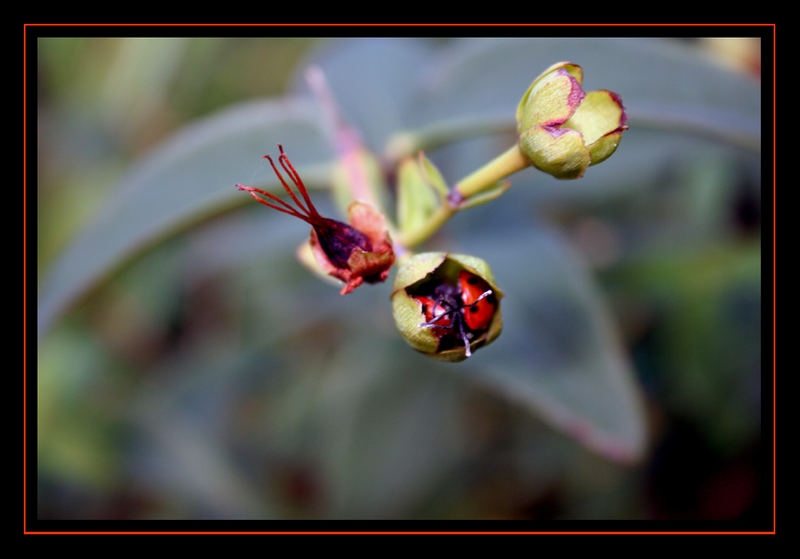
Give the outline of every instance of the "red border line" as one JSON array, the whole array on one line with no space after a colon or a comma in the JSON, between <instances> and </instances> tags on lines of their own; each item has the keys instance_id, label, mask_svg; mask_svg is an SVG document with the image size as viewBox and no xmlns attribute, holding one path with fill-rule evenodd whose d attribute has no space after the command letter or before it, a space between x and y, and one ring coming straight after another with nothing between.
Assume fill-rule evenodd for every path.
<instances>
[{"instance_id":1,"label":"red border line","mask_svg":"<svg viewBox=\"0 0 800 559\"><path fill-rule=\"evenodd\" d=\"M773 248L773 263L772 267L773 275L773 392L773 495L773 533L775 532L776 526L776 287L776 189L776 70L776 32L775 25L773 25L773 42L772 46L773 52L772 84L773 88L773 141L772 145L773 155L772 163L773 179Z\"/></svg>"},{"instance_id":2,"label":"red border line","mask_svg":"<svg viewBox=\"0 0 800 559\"><path fill-rule=\"evenodd\" d=\"M28 329L27 322L27 198L27 61L27 29L23 27L23 516L23 532L27 534L27 436L28 432L27 425L27 334Z\"/></svg>"},{"instance_id":3,"label":"red border line","mask_svg":"<svg viewBox=\"0 0 800 559\"><path fill-rule=\"evenodd\" d=\"M340 535L769 535L774 532L764 532L684 531L665 532L661 531L621 531L615 532L593 531L566 531L562 532L536 531L348 531L204 531L90 531L80 532L53 531L49 532L26 532L30 534L51 535L197 535Z\"/></svg>"},{"instance_id":4,"label":"red border line","mask_svg":"<svg viewBox=\"0 0 800 559\"><path fill-rule=\"evenodd\" d=\"M236 23L215 24L181 23L24 23L23 28L23 311L23 533L33 535L148 535L152 534L175 535L243 535L247 534L266 535L416 535L420 534L437 535L682 535L770 535L776 533L776 370L776 242L776 81L776 23L720 23L702 24L660 23L577 23L462 23L456 24L422 23ZM612 532L592 531L317 531L73 531L27 531L27 407L27 175L27 27L68 27L300 27L541 27L733 27L768 27L772 29L773 142L772 147L773 231L773 266L773 343L773 465L773 531L744 531L740 532L708 531L623 531Z\"/></svg>"},{"instance_id":5,"label":"red border line","mask_svg":"<svg viewBox=\"0 0 800 559\"><path fill-rule=\"evenodd\" d=\"M61 27L151 27L459 27L463 28L476 27L727 27L770 27L775 28L776 23L689 23L685 24L679 23L477 23L358 23L308 23L285 22L281 23L25 23L23 27L48 27L52 26Z\"/></svg>"}]
</instances>

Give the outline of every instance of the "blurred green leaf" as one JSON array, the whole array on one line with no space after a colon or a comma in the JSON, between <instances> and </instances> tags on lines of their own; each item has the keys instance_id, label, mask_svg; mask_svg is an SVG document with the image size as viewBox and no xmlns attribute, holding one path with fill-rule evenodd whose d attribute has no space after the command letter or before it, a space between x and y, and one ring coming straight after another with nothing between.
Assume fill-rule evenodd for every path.
<instances>
[{"instance_id":1,"label":"blurred green leaf","mask_svg":"<svg viewBox=\"0 0 800 559\"><path fill-rule=\"evenodd\" d=\"M425 149L431 154L433 148L467 137L506 130L508 135L489 156L499 155L514 139L514 108L533 77L557 60L570 60L584 67L584 90L609 89L621 95L628 117L629 126L615 155L601 165L592 167L583 179L566 183L529 169L511 176L514 185L534 188L539 200L587 201L650 186L660 181L666 169L692 159L701 159L723 147L734 152L744 165L760 166L761 93L758 81L715 63L692 47L668 40L604 38L466 39L453 41L437 51L421 70L402 136L419 131L418 143L407 143L410 150ZM451 182L476 169L474 155L465 156L445 170Z\"/></svg>"},{"instance_id":2,"label":"blurred green leaf","mask_svg":"<svg viewBox=\"0 0 800 559\"><path fill-rule=\"evenodd\" d=\"M585 66L587 88L608 87L619 91L632 115L655 103L657 110L684 119L701 111L703 122L730 127L758 137L758 85L703 61L687 49L659 41L578 39L458 41L433 57L433 42L390 39L375 41L349 40L328 45L309 59L322 67L345 116L375 144L380 145L401 129L465 115L476 117L509 115L530 78L526 70L533 74L556 59L572 59ZM227 186L242 181L243 169L251 169L255 159L280 141L297 154L295 165L305 166L327 160L321 137L319 115L315 108L293 99L233 108L188 128L166 143L131 171L107 206L101 208L98 217L53 266L40 291L40 332L72 301L138 249L204 216L235 205L236 196ZM603 192L599 183L619 184L613 174L625 168L625 176L636 175L643 164L648 168L638 175L642 184L659 168L650 143L647 154L638 153L637 142L629 141L615 158L594 170L591 192ZM582 192L587 180L573 190L559 185L558 192ZM546 192L550 183L545 179L541 189Z\"/></svg>"},{"instance_id":3,"label":"blurred green leaf","mask_svg":"<svg viewBox=\"0 0 800 559\"><path fill-rule=\"evenodd\" d=\"M178 502L181 516L286 517L295 513L281 492L303 471L321 487L322 503L302 510L298 516L389 516L406 514L452 490L454 501L474 499L471 482L492 477L472 468L478 461L505 476L503 458L518 465L534 494L570 475L553 455L561 445L580 450L569 438L552 435L543 448L518 417L540 418L601 456L624 463L636 460L646 450L645 419L631 368L592 276L557 233L536 227L540 201L551 197L571 203L622 198L630 204L601 216L612 235L632 222L641 227L624 230L641 251L651 250L653 218L642 211L646 204L663 211L660 195L669 185L686 182L690 202L663 217L663 225L685 229L684 215L698 236L708 234L709 215L722 223L730 160L757 169L760 101L756 83L701 60L692 49L662 41L607 39L494 39L435 41L412 39L333 41L308 59L321 66L346 117L377 153L399 133L427 130L442 148L429 153L450 183L508 146L499 134L462 141L467 136L513 129L513 109L533 76L556 60L571 59L585 68L587 89L609 88L620 93L632 119L616 156L569 185L531 170L513 176L514 188L492 203L456 216L432 242L440 249L471 253L488 259L503 291L504 334L460 366L435 363L409 350L392 328L386 285L366 286L344 299L305 272L294 259L293 250L308 233L302 222L286 228L281 216L266 219L259 204L191 230L181 260L168 270L157 260L128 281L153 281L139 290L120 288L165 324L163 354L155 354L130 389L138 407L131 413L129 400L115 404L142 437L143 448L130 448L133 476L163 502ZM206 218L253 201L232 187L239 182L270 187L278 186L260 157L282 142L306 183L326 181L330 149L316 107L293 97L235 107L179 132L133 168L85 231L64 253L40 285L40 332L88 290L144 250ZM723 446L753 422L736 398L709 403L705 397L724 386L739 364L726 362L720 375L692 376L724 354L726 340L735 346L754 326L737 327L711 349L703 343L702 334L731 315L712 307L674 320L672 343L688 348L686 358L672 356L685 375L676 375L675 400L685 402L702 422L724 414ZM95 476L116 466L91 453L108 445L56 424L71 411L60 387L48 384L79 361L48 361L41 394L47 465ZM512 432L521 442L503 457L463 417L473 417L463 398L478 386L485 397L497 397L504 413L523 411L494 434L501 442ZM712 263L720 288L697 289L686 297L689 306L723 290L729 266ZM109 305L101 310L122 323L131 317ZM752 316L752 291L745 292L743 320ZM54 437L62 436L79 450L71 457ZM191 322L191 312L209 312L200 326ZM672 280L662 266L651 269L664 283ZM736 385L736 397L752 397L744 383ZM704 262L680 267L686 278ZM172 319L188 331L171 332ZM572 454L568 465L587 466ZM751 272L756 252L747 259Z\"/></svg>"},{"instance_id":4,"label":"blurred green leaf","mask_svg":"<svg viewBox=\"0 0 800 559\"><path fill-rule=\"evenodd\" d=\"M635 378L600 293L589 272L563 240L546 229L517 233L514 237L486 234L480 241L472 243L473 254L488 254L498 283L505 293L502 305L504 324L503 334L493 344L470 359L468 370L478 380L513 401L517 401L539 414L553 426L575 438L588 448L611 459L623 462L633 462L640 459L647 445L643 409Z\"/></svg>"},{"instance_id":5,"label":"blurred green leaf","mask_svg":"<svg viewBox=\"0 0 800 559\"><path fill-rule=\"evenodd\" d=\"M40 349L37 366L37 452L40 483L52 476L68 479L70 483L95 490L108 488L117 478L119 460L113 442L114 421L109 421L103 408L107 398L115 396L114 381L103 374L115 366L107 350L96 340L79 331L60 331ZM95 399L91 396L102 396Z\"/></svg>"},{"instance_id":6,"label":"blurred green leaf","mask_svg":"<svg viewBox=\"0 0 800 559\"><path fill-rule=\"evenodd\" d=\"M328 43L315 51L299 66L293 89L298 92L308 91L305 74L307 66L316 65L322 69L335 100L345 120L361 133L364 143L378 153L392 134L399 132L410 124L408 118L416 109L415 87L423 76L425 65L434 54L435 42L423 39L381 38L361 39L351 38Z\"/></svg>"},{"instance_id":7,"label":"blurred green leaf","mask_svg":"<svg viewBox=\"0 0 800 559\"><path fill-rule=\"evenodd\" d=\"M465 39L451 43L430 60L420 84L420 93L410 114L416 124L425 125L433 121L451 118L498 116L513 120L513 110L532 79L556 60L570 60L583 67L585 90L609 89L621 95L633 127L639 114L650 122L694 123L710 130L735 132L757 140L760 136L760 86L755 80L731 71L701 56L696 49L665 40L603 38L549 38L545 39Z\"/></svg>"},{"instance_id":8,"label":"blurred green leaf","mask_svg":"<svg viewBox=\"0 0 800 559\"><path fill-rule=\"evenodd\" d=\"M616 289L624 289L627 300L649 300L658 319L651 339L662 348L664 357L658 364L664 377L660 395L676 413L691 417L709 440L723 452L748 444L759 432L761 408L761 265L761 248L759 243L743 242L682 247L643 255L609 272Z\"/></svg>"},{"instance_id":9,"label":"blurred green leaf","mask_svg":"<svg viewBox=\"0 0 800 559\"><path fill-rule=\"evenodd\" d=\"M210 518L245 518L262 519L276 516L273 506L276 501L269 487L256 487L237 463L231 447L235 441L230 439L225 431L235 419L237 410L232 407L242 402L241 387L230 378L243 361L254 358L251 352L230 352L225 340L214 340L163 363L163 368L156 371L153 379L138 382L126 415L133 423L139 439L131 469L133 477L157 494L168 494L171 505L180 509L176 517L181 518L199 509L202 516ZM242 378L234 376L240 383Z\"/></svg>"},{"instance_id":10,"label":"blurred green leaf","mask_svg":"<svg viewBox=\"0 0 800 559\"><path fill-rule=\"evenodd\" d=\"M259 185L274 185L276 180L261 159L262 155L276 150L279 142L292 154L294 164L303 170L304 180L311 184L322 179L319 170L329 159L329 151L322 136L315 107L300 100L285 99L278 101L254 102L233 107L185 128L154 149L153 153L135 165L102 207L95 218L52 266L42 283L39 295L39 332L43 332L66 307L138 251L199 220L252 200L235 189L234 184L246 182L254 176L254 169L258 169Z\"/></svg>"},{"instance_id":11,"label":"blurred green leaf","mask_svg":"<svg viewBox=\"0 0 800 559\"><path fill-rule=\"evenodd\" d=\"M319 382L314 414L318 445L314 450L331 492L331 506L335 517L394 518L406 516L429 497L463 459L470 436L459 410L466 385L445 371L429 370L414 364L420 357L411 353L388 332L369 336L363 328L351 327L352 334L332 355ZM354 353L370 367L353 366Z\"/></svg>"}]
</instances>

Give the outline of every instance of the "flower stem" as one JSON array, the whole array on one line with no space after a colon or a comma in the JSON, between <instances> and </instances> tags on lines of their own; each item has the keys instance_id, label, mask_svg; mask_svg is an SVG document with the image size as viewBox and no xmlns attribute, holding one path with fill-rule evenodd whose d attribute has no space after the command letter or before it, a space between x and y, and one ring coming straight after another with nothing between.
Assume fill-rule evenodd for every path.
<instances>
[{"instance_id":1,"label":"flower stem","mask_svg":"<svg viewBox=\"0 0 800 559\"><path fill-rule=\"evenodd\" d=\"M458 210L446 200L445 200L429 218L427 222L422 226L407 234L402 236L400 240L405 247L413 247L425 241L437 231Z\"/></svg>"},{"instance_id":2,"label":"flower stem","mask_svg":"<svg viewBox=\"0 0 800 559\"><path fill-rule=\"evenodd\" d=\"M519 149L518 144L515 143L511 148L457 183L455 187L457 194L466 199L493 186L502 179L529 166L530 162Z\"/></svg>"},{"instance_id":3,"label":"flower stem","mask_svg":"<svg viewBox=\"0 0 800 559\"><path fill-rule=\"evenodd\" d=\"M516 144L505 152L457 183L424 225L403 236L399 241L406 247L413 247L425 241L437 231L456 213L461 210L461 205L469 198L484 191L496 185L498 181L530 165L530 161L523 155Z\"/></svg>"}]
</instances>

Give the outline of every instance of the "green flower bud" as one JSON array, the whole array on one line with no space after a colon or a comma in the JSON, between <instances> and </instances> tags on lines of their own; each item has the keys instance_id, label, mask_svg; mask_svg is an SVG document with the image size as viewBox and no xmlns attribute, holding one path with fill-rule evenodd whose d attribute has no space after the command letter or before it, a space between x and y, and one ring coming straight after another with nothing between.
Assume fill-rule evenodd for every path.
<instances>
[{"instance_id":1,"label":"green flower bud","mask_svg":"<svg viewBox=\"0 0 800 559\"><path fill-rule=\"evenodd\" d=\"M473 256L440 252L431 252L414 255L401 264L395 278L391 299L393 314L398 329L403 337L415 350L440 360L454 362L462 361L471 355L473 351L490 343L500 335L502 328L502 317L498 306L503 293L496 287L494 277L487 263L481 259Z\"/></svg>"},{"instance_id":2,"label":"green flower bud","mask_svg":"<svg viewBox=\"0 0 800 559\"><path fill-rule=\"evenodd\" d=\"M627 117L620 97L611 91L601 90L584 93L581 87L583 74L580 66L567 62L560 62L551 66L535 79L523 96L518 106L516 118L520 149L535 167L560 179L572 179L581 177L588 166L597 164L611 156L618 146L623 131L628 128L625 124Z\"/></svg>"}]
</instances>

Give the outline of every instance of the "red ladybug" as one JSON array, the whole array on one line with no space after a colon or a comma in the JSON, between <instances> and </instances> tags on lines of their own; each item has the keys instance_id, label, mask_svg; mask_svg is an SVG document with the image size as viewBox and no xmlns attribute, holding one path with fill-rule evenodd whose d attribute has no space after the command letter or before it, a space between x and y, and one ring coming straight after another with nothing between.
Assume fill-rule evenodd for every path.
<instances>
[{"instance_id":1,"label":"red ladybug","mask_svg":"<svg viewBox=\"0 0 800 559\"><path fill-rule=\"evenodd\" d=\"M421 295L413 297L419 302L426 321L419 327L435 328L438 338L456 335L465 346L467 358L471 355L471 340L488 328L497 308L497 300L487 282L472 273L463 270L459 273L458 286L443 283L437 286L429 296Z\"/></svg>"},{"instance_id":2,"label":"red ladybug","mask_svg":"<svg viewBox=\"0 0 800 559\"><path fill-rule=\"evenodd\" d=\"M422 306L422 312L424 313L427 326L445 328L450 329L452 325L452 312L447 310L442 304L436 302L429 297L421 296L414 297Z\"/></svg>"},{"instance_id":3,"label":"red ladybug","mask_svg":"<svg viewBox=\"0 0 800 559\"><path fill-rule=\"evenodd\" d=\"M464 306L462 310L467 326L473 330L484 330L488 328L497 308L497 300L492 295L491 287L481 278L465 270L461 270L459 274L459 284L461 291L461 298Z\"/></svg>"}]
</instances>

